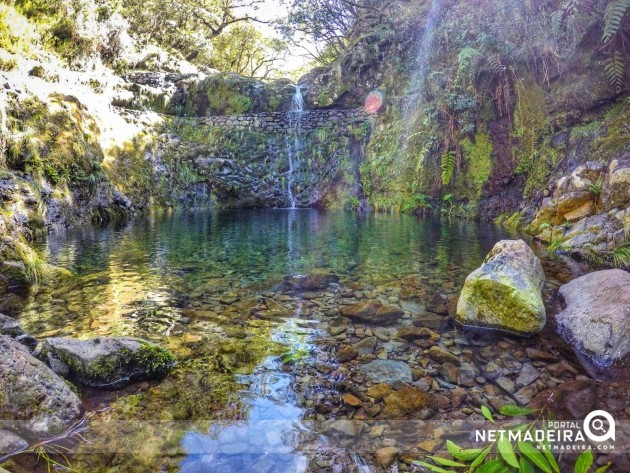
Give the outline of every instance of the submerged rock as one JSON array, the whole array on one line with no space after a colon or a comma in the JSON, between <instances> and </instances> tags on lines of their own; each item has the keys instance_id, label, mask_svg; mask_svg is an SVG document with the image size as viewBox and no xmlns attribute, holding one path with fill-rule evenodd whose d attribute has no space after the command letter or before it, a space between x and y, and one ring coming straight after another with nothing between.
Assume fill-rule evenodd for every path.
<instances>
[{"instance_id":1,"label":"submerged rock","mask_svg":"<svg viewBox=\"0 0 630 473\"><path fill-rule=\"evenodd\" d=\"M386 325L394 323L405 314L398 306L384 305L377 301L370 300L360 303L340 306L339 310L342 316L365 323L380 325L378 324Z\"/></svg>"},{"instance_id":2,"label":"submerged rock","mask_svg":"<svg viewBox=\"0 0 630 473\"><path fill-rule=\"evenodd\" d=\"M524 335L529 335L539 332L545 326L546 316L541 292L545 279L542 267L539 260L523 240L502 240L496 244L484 261L483 265L468 276L461 293L457 308L457 322L468 327L496 329Z\"/></svg>"},{"instance_id":3,"label":"submerged rock","mask_svg":"<svg viewBox=\"0 0 630 473\"><path fill-rule=\"evenodd\" d=\"M630 273L617 269L611 269L588 274L563 285L558 291L565 307L556 317L558 333L571 345L589 374L598 379L622 377L626 379L630 377Z\"/></svg>"},{"instance_id":4,"label":"submerged rock","mask_svg":"<svg viewBox=\"0 0 630 473\"><path fill-rule=\"evenodd\" d=\"M5 335L0 335L0 415L0 421L9 421L4 425L19 433L20 437L39 439L53 436L63 432L82 416L81 401L67 383L43 363L32 356L25 346Z\"/></svg>"},{"instance_id":5,"label":"submerged rock","mask_svg":"<svg viewBox=\"0 0 630 473\"><path fill-rule=\"evenodd\" d=\"M360 369L375 383L385 383L391 385L398 381L406 383L412 382L412 374L409 365L405 362L393 360L381 360L379 359L360 365Z\"/></svg>"},{"instance_id":6,"label":"submerged rock","mask_svg":"<svg viewBox=\"0 0 630 473\"><path fill-rule=\"evenodd\" d=\"M420 388L414 386L410 386L391 393L384 398L385 407L381 415L383 419L398 419L406 417L423 420L431 417L437 410L437 403L435 397L430 393Z\"/></svg>"},{"instance_id":7,"label":"submerged rock","mask_svg":"<svg viewBox=\"0 0 630 473\"><path fill-rule=\"evenodd\" d=\"M75 379L87 386L110 389L116 389L137 380L160 378L166 375L174 365L175 359L167 350L156 345L140 339L120 337L115 338L100 337L88 340L81 340L65 338L50 338L44 341L43 353L52 369L58 374Z\"/></svg>"},{"instance_id":8,"label":"submerged rock","mask_svg":"<svg viewBox=\"0 0 630 473\"><path fill-rule=\"evenodd\" d=\"M327 270L322 268L323 269L315 269L304 275L292 275L284 277L284 285L289 290L310 291L314 291L326 289L331 284L339 282L339 277Z\"/></svg>"},{"instance_id":9,"label":"submerged rock","mask_svg":"<svg viewBox=\"0 0 630 473\"><path fill-rule=\"evenodd\" d=\"M33 350L37 344L37 340L27 333L26 333L17 320L0 313L0 335L6 335L12 338Z\"/></svg>"}]
</instances>

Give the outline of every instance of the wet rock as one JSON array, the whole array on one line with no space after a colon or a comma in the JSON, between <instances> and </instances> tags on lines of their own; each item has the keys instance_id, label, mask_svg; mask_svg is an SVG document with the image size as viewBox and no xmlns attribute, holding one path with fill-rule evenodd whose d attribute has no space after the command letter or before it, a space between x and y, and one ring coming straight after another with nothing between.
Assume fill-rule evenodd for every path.
<instances>
[{"instance_id":1,"label":"wet rock","mask_svg":"<svg viewBox=\"0 0 630 473\"><path fill-rule=\"evenodd\" d=\"M627 367L630 362L630 273L616 269L612 269L588 274L563 285L558 291L564 308L556 317L558 332L573 348L587 371L597 379L609 379L621 377L628 380L628 371Z\"/></svg>"},{"instance_id":2,"label":"wet rock","mask_svg":"<svg viewBox=\"0 0 630 473\"><path fill-rule=\"evenodd\" d=\"M539 376L538 370L529 363L525 363L522 368L516 380L516 387L520 388L528 386L534 382Z\"/></svg>"},{"instance_id":3,"label":"wet rock","mask_svg":"<svg viewBox=\"0 0 630 473\"><path fill-rule=\"evenodd\" d=\"M407 417L414 419L424 420L430 418L437 410L437 403L434 396L428 392L420 388L413 386L409 386L397 391L392 392L384 398L385 406L381 414L382 419L399 419Z\"/></svg>"},{"instance_id":4,"label":"wet rock","mask_svg":"<svg viewBox=\"0 0 630 473\"><path fill-rule=\"evenodd\" d=\"M357 352L359 356L363 356L374 353L377 341L376 337L372 336L371 337L367 337L360 341L354 344L353 347Z\"/></svg>"},{"instance_id":5,"label":"wet rock","mask_svg":"<svg viewBox=\"0 0 630 473\"><path fill-rule=\"evenodd\" d=\"M37 344L37 340L33 337L25 332L17 320L0 313L0 335L6 335L12 338L26 346L32 351Z\"/></svg>"},{"instance_id":6,"label":"wet rock","mask_svg":"<svg viewBox=\"0 0 630 473\"><path fill-rule=\"evenodd\" d=\"M292 311L291 311L281 304L269 298L262 298L259 303L254 305L251 309L252 314L259 318L270 320L281 318L286 318L292 316Z\"/></svg>"},{"instance_id":7,"label":"wet rock","mask_svg":"<svg viewBox=\"0 0 630 473\"><path fill-rule=\"evenodd\" d=\"M62 433L81 417L82 411L80 400L65 381L58 376L42 362L33 357L25 346L5 335L0 335L0 401L0 419L5 421L25 438L39 439ZM14 426L10 421L19 421Z\"/></svg>"},{"instance_id":8,"label":"wet rock","mask_svg":"<svg viewBox=\"0 0 630 473\"><path fill-rule=\"evenodd\" d=\"M457 365L461 364L459 358L448 350L442 347L436 345L429 348L429 356L436 361L442 363L448 362Z\"/></svg>"},{"instance_id":9,"label":"wet rock","mask_svg":"<svg viewBox=\"0 0 630 473\"><path fill-rule=\"evenodd\" d=\"M405 340L412 342L416 340L427 340L433 342L437 342L441 338L439 334L430 329L423 327L417 327L413 326L411 327L403 327L399 329L396 336Z\"/></svg>"},{"instance_id":10,"label":"wet rock","mask_svg":"<svg viewBox=\"0 0 630 473\"><path fill-rule=\"evenodd\" d=\"M564 360L557 363L551 364L546 366L547 370L554 376L559 376L566 373L567 374L576 375L578 374L578 370L570 364Z\"/></svg>"},{"instance_id":11,"label":"wet rock","mask_svg":"<svg viewBox=\"0 0 630 473\"><path fill-rule=\"evenodd\" d=\"M120 337L99 337L88 340L81 340L66 338L48 338L43 345L43 354L54 372L63 376L72 378L87 386L109 389L116 389L136 380L162 378L172 369L175 361L172 355L166 350L154 344L140 339Z\"/></svg>"},{"instance_id":12,"label":"wet rock","mask_svg":"<svg viewBox=\"0 0 630 473\"><path fill-rule=\"evenodd\" d=\"M528 358L535 360L548 362L551 361L557 361L558 357L546 351L538 349L529 347L526 350L526 354Z\"/></svg>"},{"instance_id":13,"label":"wet rock","mask_svg":"<svg viewBox=\"0 0 630 473\"><path fill-rule=\"evenodd\" d=\"M498 365L492 361L487 364L485 368L484 375L488 380L493 380L499 377L503 373L503 369Z\"/></svg>"},{"instance_id":14,"label":"wet rock","mask_svg":"<svg viewBox=\"0 0 630 473\"><path fill-rule=\"evenodd\" d=\"M509 393L512 394L514 393L516 389L516 385L513 381L506 377L500 377L496 380L496 384Z\"/></svg>"},{"instance_id":15,"label":"wet rock","mask_svg":"<svg viewBox=\"0 0 630 473\"><path fill-rule=\"evenodd\" d=\"M352 360L358 357L359 355L358 351L352 346L348 345L344 345L336 352L336 357L340 362L344 363Z\"/></svg>"},{"instance_id":16,"label":"wet rock","mask_svg":"<svg viewBox=\"0 0 630 473\"><path fill-rule=\"evenodd\" d=\"M348 393L343 394L343 399L344 403L353 407L357 407L361 405L361 400L352 394Z\"/></svg>"},{"instance_id":17,"label":"wet rock","mask_svg":"<svg viewBox=\"0 0 630 473\"><path fill-rule=\"evenodd\" d=\"M518 403L524 406L528 405L539 390L534 386L527 386L522 388L514 393L514 397Z\"/></svg>"},{"instance_id":18,"label":"wet rock","mask_svg":"<svg viewBox=\"0 0 630 473\"><path fill-rule=\"evenodd\" d=\"M390 360L375 360L365 364L359 365L360 370L366 374L374 383L385 383L391 385L398 381L406 383L412 382L412 377L411 370L408 364L402 361Z\"/></svg>"},{"instance_id":19,"label":"wet rock","mask_svg":"<svg viewBox=\"0 0 630 473\"><path fill-rule=\"evenodd\" d=\"M429 440L418 443L418 447L423 450L430 453L435 453L438 449L442 443L442 440L438 440L432 439L434 440Z\"/></svg>"},{"instance_id":20,"label":"wet rock","mask_svg":"<svg viewBox=\"0 0 630 473\"><path fill-rule=\"evenodd\" d=\"M471 387L475 386L477 383L476 379L478 371L470 365L465 365L458 368L457 373L457 384L462 386Z\"/></svg>"},{"instance_id":21,"label":"wet rock","mask_svg":"<svg viewBox=\"0 0 630 473\"><path fill-rule=\"evenodd\" d=\"M284 279L284 285L288 290L309 291L316 291L326 289L331 284L339 282L339 277L328 270L323 268L321 269L315 269L305 275L296 275L286 276Z\"/></svg>"},{"instance_id":22,"label":"wet rock","mask_svg":"<svg viewBox=\"0 0 630 473\"><path fill-rule=\"evenodd\" d=\"M394 447L385 447L378 449L375 453L375 459L377 463L382 467L386 469L390 467L396 459L399 453L400 453L398 449Z\"/></svg>"},{"instance_id":23,"label":"wet rock","mask_svg":"<svg viewBox=\"0 0 630 473\"><path fill-rule=\"evenodd\" d=\"M344 419L340 419L332 423L328 430L334 435L339 438L355 438L359 436L364 430L368 426L365 422L357 420Z\"/></svg>"},{"instance_id":24,"label":"wet rock","mask_svg":"<svg viewBox=\"0 0 630 473\"><path fill-rule=\"evenodd\" d=\"M355 304L340 306L339 310L342 316L365 323L387 325L393 323L405 314L399 307L388 305L384 306L377 301L371 300Z\"/></svg>"},{"instance_id":25,"label":"wet rock","mask_svg":"<svg viewBox=\"0 0 630 473\"><path fill-rule=\"evenodd\" d=\"M437 314L444 315L448 315L448 300L439 294L435 294L427 303L426 306L429 311Z\"/></svg>"},{"instance_id":26,"label":"wet rock","mask_svg":"<svg viewBox=\"0 0 630 473\"><path fill-rule=\"evenodd\" d=\"M371 387L367 391L367 395L372 398L376 400L381 400L386 396L391 393L391 387L387 384L381 383Z\"/></svg>"},{"instance_id":27,"label":"wet rock","mask_svg":"<svg viewBox=\"0 0 630 473\"><path fill-rule=\"evenodd\" d=\"M396 335L397 331L395 328L377 327L375 327L373 333L374 331L374 334L377 338L378 339L382 341L388 341Z\"/></svg>"},{"instance_id":28,"label":"wet rock","mask_svg":"<svg viewBox=\"0 0 630 473\"><path fill-rule=\"evenodd\" d=\"M483 265L468 276L461 293L457 309L457 321L464 326L497 329L524 335L530 335L538 332L545 326L546 316L541 291L544 284L545 277L539 260L523 240L502 240L496 244L484 261Z\"/></svg>"},{"instance_id":29,"label":"wet rock","mask_svg":"<svg viewBox=\"0 0 630 473\"><path fill-rule=\"evenodd\" d=\"M438 369L438 374L447 382L453 384L457 383L458 375L458 371L456 366L451 363L447 362L440 365Z\"/></svg>"},{"instance_id":30,"label":"wet rock","mask_svg":"<svg viewBox=\"0 0 630 473\"><path fill-rule=\"evenodd\" d=\"M443 331L449 328L451 324L450 318L426 312L426 313L421 314L414 317L412 322L414 326L419 327L425 327L429 329L439 331Z\"/></svg>"},{"instance_id":31,"label":"wet rock","mask_svg":"<svg viewBox=\"0 0 630 473\"><path fill-rule=\"evenodd\" d=\"M596 383L591 381L572 380L561 384L551 389L544 390L537 394L535 398L531 403L531 407L538 408L548 406L558 419L582 419L590 412L597 408L597 404L598 400Z\"/></svg>"}]
</instances>

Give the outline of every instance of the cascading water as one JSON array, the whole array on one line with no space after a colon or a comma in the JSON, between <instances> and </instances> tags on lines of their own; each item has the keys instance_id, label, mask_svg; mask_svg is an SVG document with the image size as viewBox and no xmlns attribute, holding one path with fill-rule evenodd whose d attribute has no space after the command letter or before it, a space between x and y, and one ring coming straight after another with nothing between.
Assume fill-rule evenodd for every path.
<instances>
[{"instance_id":1,"label":"cascading water","mask_svg":"<svg viewBox=\"0 0 630 473\"><path fill-rule=\"evenodd\" d=\"M302 148L300 123L302 114L304 111L304 102L302 92L298 85L294 85L295 91L292 100L291 109L288 113L288 120L289 128L285 137L285 146L289 167L287 178L287 191L290 203L292 209L296 208L297 204L297 200L293 189L295 182L296 167L295 165L298 158L298 151Z\"/></svg>"},{"instance_id":2,"label":"cascading water","mask_svg":"<svg viewBox=\"0 0 630 473\"><path fill-rule=\"evenodd\" d=\"M410 91L407 96L408 100L403 110L405 118L405 128L404 133L401 138L405 145L411 131L416 114L422 101L423 92L433 45L435 28L441 7L441 0L432 0L431 7L428 14L425 28L419 42L418 51L415 61L412 74L409 85Z\"/></svg>"}]
</instances>

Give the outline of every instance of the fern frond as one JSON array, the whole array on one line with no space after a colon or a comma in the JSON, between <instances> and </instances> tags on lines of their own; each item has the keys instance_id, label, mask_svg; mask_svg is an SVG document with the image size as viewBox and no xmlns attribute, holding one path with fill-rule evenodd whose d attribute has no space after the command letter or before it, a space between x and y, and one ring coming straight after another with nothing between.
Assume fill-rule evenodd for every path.
<instances>
[{"instance_id":1,"label":"fern frond","mask_svg":"<svg viewBox=\"0 0 630 473\"><path fill-rule=\"evenodd\" d=\"M623 88L623 86L625 75L625 61L622 53L618 51L613 51L609 57L604 60L604 71L607 78L611 85L615 86L619 90Z\"/></svg>"},{"instance_id":2,"label":"fern frond","mask_svg":"<svg viewBox=\"0 0 630 473\"><path fill-rule=\"evenodd\" d=\"M441 168L442 172L441 176L442 184L445 186L449 184L452 178L454 171L456 163L456 156L454 151L450 151L443 154L441 158Z\"/></svg>"},{"instance_id":3,"label":"fern frond","mask_svg":"<svg viewBox=\"0 0 630 473\"><path fill-rule=\"evenodd\" d=\"M474 82L477 76L482 56L476 48L470 47L464 47L458 55L458 76L461 80L462 77L467 76L471 82Z\"/></svg>"},{"instance_id":4,"label":"fern frond","mask_svg":"<svg viewBox=\"0 0 630 473\"><path fill-rule=\"evenodd\" d=\"M492 69L493 73L497 75L502 73L506 70L506 66L502 64L501 57L499 54L495 54L488 57L488 63Z\"/></svg>"},{"instance_id":5,"label":"fern frond","mask_svg":"<svg viewBox=\"0 0 630 473\"><path fill-rule=\"evenodd\" d=\"M576 12L576 0L565 0L561 5L559 9L551 14L551 20L552 32L557 35L558 35L562 32L566 18Z\"/></svg>"},{"instance_id":6,"label":"fern frond","mask_svg":"<svg viewBox=\"0 0 630 473\"><path fill-rule=\"evenodd\" d=\"M630 7L630 0L615 0L610 3L607 6L604 13L604 26L602 39L604 43L608 43L617 33L620 30L621 24L626 13Z\"/></svg>"}]
</instances>

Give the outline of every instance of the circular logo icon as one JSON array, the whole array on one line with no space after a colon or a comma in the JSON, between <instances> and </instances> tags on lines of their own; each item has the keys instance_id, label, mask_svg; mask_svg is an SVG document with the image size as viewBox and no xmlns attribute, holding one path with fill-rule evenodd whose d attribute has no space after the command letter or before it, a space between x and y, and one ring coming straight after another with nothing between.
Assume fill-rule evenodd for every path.
<instances>
[{"instance_id":1,"label":"circular logo icon","mask_svg":"<svg viewBox=\"0 0 630 473\"><path fill-rule=\"evenodd\" d=\"M584 420L583 428L586 435L589 439L595 442L603 442L609 439L615 440L615 422L612 416L607 412L603 410L595 410L588 414Z\"/></svg>"}]
</instances>

